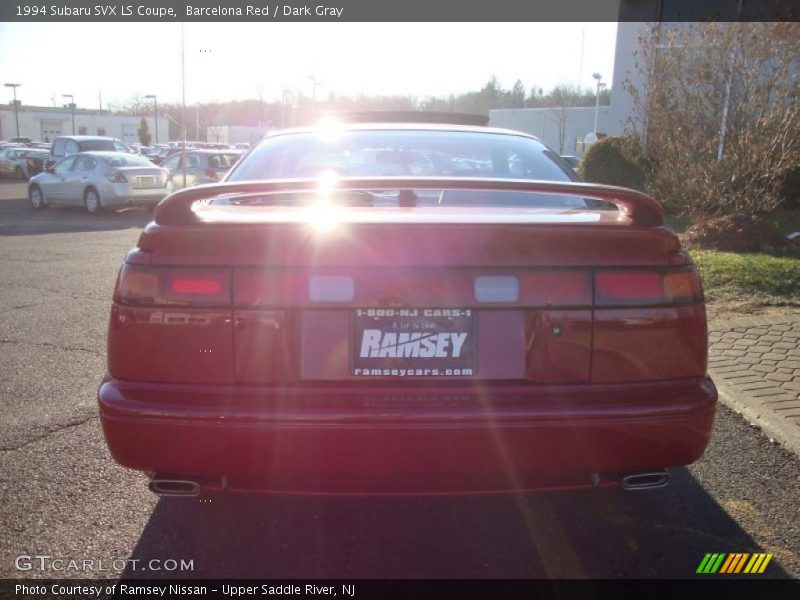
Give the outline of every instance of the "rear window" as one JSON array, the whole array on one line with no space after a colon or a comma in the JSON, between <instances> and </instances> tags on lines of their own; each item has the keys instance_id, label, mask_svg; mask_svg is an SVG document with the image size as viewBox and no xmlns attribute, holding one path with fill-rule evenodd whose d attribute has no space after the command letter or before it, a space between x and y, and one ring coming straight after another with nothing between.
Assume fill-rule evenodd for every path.
<instances>
[{"instance_id":1,"label":"rear window","mask_svg":"<svg viewBox=\"0 0 800 600\"><path fill-rule=\"evenodd\" d=\"M90 151L113 151L117 150L113 140L86 140L79 142L79 147L81 152Z\"/></svg>"},{"instance_id":2,"label":"rear window","mask_svg":"<svg viewBox=\"0 0 800 600\"><path fill-rule=\"evenodd\" d=\"M210 168L222 168L227 169L233 166L239 159L241 155L239 154L216 154L208 156L208 164Z\"/></svg>"},{"instance_id":3,"label":"rear window","mask_svg":"<svg viewBox=\"0 0 800 600\"><path fill-rule=\"evenodd\" d=\"M233 169L226 180L231 181L316 177L325 173L333 173L342 177L391 176L521 179L571 182L579 180L570 167L556 154L536 140L521 136L487 133L451 131L429 131L376 130L372 131L346 131L335 137L313 133L289 134L265 140ZM445 206L549 207L576 208L594 207L594 203L580 197L558 195L502 192L443 191L437 192L427 191L413 192L409 190L371 194L367 200L362 194L350 195L341 203L354 205ZM249 200L254 203L294 204L303 201L288 194Z\"/></svg>"},{"instance_id":4,"label":"rear window","mask_svg":"<svg viewBox=\"0 0 800 600\"><path fill-rule=\"evenodd\" d=\"M311 132L278 136L264 141L244 159L228 176L227 181L314 177L324 172L332 172L342 176L419 176L474 177L536 179L562 181L576 181L574 173L559 157L538 141L521 136L474 132L442 131L371 130L367 131L345 131L338 135Z\"/></svg>"},{"instance_id":5,"label":"rear window","mask_svg":"<svg viewBox=\"0 0 800 600\"><path fill-rule=\"evenodd\" d=\"M145 158L132 154L130 155L125 155L117 157L109 158L104 159L107 164L112 167L130 167L153 166L151 162Z\"/></svg>"}]
</instances>

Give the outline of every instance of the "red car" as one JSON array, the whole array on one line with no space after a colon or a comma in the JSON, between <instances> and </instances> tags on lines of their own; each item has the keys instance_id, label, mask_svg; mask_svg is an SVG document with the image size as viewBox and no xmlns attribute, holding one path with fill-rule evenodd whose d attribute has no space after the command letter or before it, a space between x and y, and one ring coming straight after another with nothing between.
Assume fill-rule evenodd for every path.
<instances>
[{"instance_id":1,"label":"red car","mask_svg":"<svg viewBox=\"0 0 800 600\"><path fill-rule=\"evenodd\" d=\"M666 468L690 464L702 455L712 430L717 393L706 373L706 317L700 280L655 200L636 191L579 183L570 167L539 141L522 133L472 126L361 123L284 131L266 138L231 171L223 183L181 191L163 200L122 267L115 290L108 337L108 374L99 391L100 414L110 452L121 465L150 473L152 491L166 496L227 491L297 493L386 494L486 493L617 485L635 489L665 486L669 478Z\"/></svg>"}]
</instances>

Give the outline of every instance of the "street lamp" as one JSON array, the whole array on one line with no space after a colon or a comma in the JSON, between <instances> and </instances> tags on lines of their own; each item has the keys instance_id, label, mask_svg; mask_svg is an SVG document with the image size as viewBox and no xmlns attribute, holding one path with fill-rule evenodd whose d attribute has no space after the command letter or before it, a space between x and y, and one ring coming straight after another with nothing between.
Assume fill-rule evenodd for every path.
<instances>
[{"instance_id":1,"label":"street lamp","mask_svg":"<svg viewBox=\"0 0 800 600\"><path fill-rule=\"evenodd\" d=\"M291 90L283 89L282 92L281 125L283 128L288 126L293 122L292 114L294 103L294 94Z\"/></svg>"},{"instance_id":2,"label":"street lamp","mask_svg":"<svg viewBox=\"0 0 800 600\"><path fill-rule=\"evenodd\" d=\"M18 104L16 96L16 88L21 86L21 84L15 83L5 83L4 86L7 87L11 87L13 91L13 101L15 118L16 126L16 135L19 139L20 135L18 114Z\"/></svg>"},{"instance_id":3,"label":"street lamp","mask_svg":"<svg viewBox=\"0 0 800 600\"><path fill-rule=\"evenodd\" d=\"M602 76L596 72L591 75L597 81L596 88L596 99L593 131L587 133L584 137L584 149L598 141L597 131L598 127L599 105L599 96L601 88L605 86L605 84L601 82Z\"/></svg>"},{"instance_id":4,"label":"street lamp","mask_svg":"<svg viewBox=\"0 0 800 600\"><path fill-rule=\"evenodd\" d=\"M596 90L596 102L595 111L594 126L593 131L596 136L598 127L599 103L599 96L601 87L606 85L601 83L602 76L598 73L593 73L592 77L597 81Z\"/></svg>"},{"instance_id":5,"label":"street lamp","mask_svg":"<svg viewBox=\"0 0 800 600\"><path fill-rule=\"evenodd\" d=\"M74 136L76 132L75 125L75 110L76 106L74 100L74 96L71 94L62 94L62 98L70 98L70 106L72 114L72 133Z\"/></svg>"},{"instance_id":6,"label":"street lamp","mask_svg":"<svg viewBox=\"0 0 800 600\"><path fill-rule=\"evenodd\" d=\"M157 99L156 95L144 95L145 99L152 99L154 102L155 126L155 144L158 144L158 112Z\"/></svg>"},{"instance_id":7,"label":"street lamp","mask_svg":"<svg viewBox=\"0 0 800 600\"><path fill-rule=\"evenodd\" d=\"M316 102L316 95L317 87L321 85L321 83L313 74L308 76L312 84L312 102Z\"/></svg>"}]
</instances>

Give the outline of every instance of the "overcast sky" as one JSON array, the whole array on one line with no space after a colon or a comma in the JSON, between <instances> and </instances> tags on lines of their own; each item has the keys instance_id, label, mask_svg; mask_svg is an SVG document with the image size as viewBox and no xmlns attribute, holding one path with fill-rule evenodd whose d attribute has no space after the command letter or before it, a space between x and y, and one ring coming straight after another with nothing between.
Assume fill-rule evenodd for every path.
<instances>
[{"instance_id":1,"label":"overcast sky","mask_svg":"<svg viewBox=\"0 0 800 600\"><path fill-rule=\"evenodd\" d=\"M527 87L534 83L545 90L563 81L593 86L592 72L598 71L610 82L613 68L616 23L282 23L186 23L185 30L187 103L259 98L270 101L279 99L283 88L312 95L311 75L318 81L317 98L327 97L330 92L351 96L359 93L440 96L478 89L494 74L506 88L520 78ZM154 93L161 102L180 102L181 94L180 24L74 23L0 23L0 80L22 84L17 96L27 105L52 105L54 96L58 106L68 101L61 94L73 94L79 108L97 108L99 91L105 104ZM0 102L10 101L11 89L1 88Z\"/></svg>"}]
</instances>

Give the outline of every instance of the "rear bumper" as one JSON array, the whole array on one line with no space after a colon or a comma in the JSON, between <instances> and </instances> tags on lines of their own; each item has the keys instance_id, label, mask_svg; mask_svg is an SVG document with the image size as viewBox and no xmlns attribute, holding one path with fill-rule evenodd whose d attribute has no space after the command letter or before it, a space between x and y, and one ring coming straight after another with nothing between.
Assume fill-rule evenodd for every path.
<instances>
[{"instance_id":1,"label":"rear bumper","mask_svg":"<svg viewBox=\"0 0 800 600\"><path fill-rule=\"evenodd\" d=\"M124 205L148 205L153 206L162 200L167 194L167 187L155 188L135 188L128 184L119 183L114 185L110 183L103 186L103 188L100 192L103 205L109 207Z\"/></svg>"},{"instance_id":2,"label":"rear bumper","mask_svg":"<svg viewBox=\"0 0 800 600\"><path fill-rule=\"evenodd\" d=\"M224 476L232 491L260 491L292 493L411 494L503 492L590 486L589 474L599 472L603 483L614 483L621 473L690 464L702 456L712 431L717 393L710 378L653 383L555 386L503 385L387 388L335 385L273 389L131 383L108 380L101 385L98 395L103 427L111 454L121 465L144 471L212 478Z\"/></svg>"}]
</instances>

